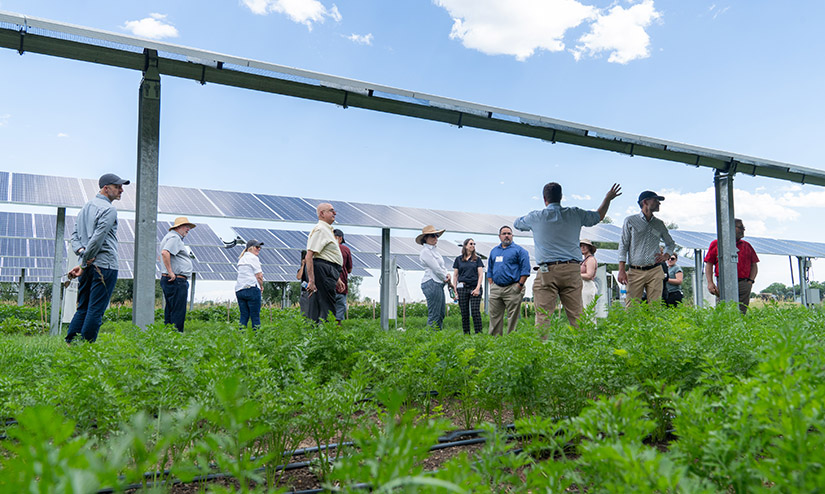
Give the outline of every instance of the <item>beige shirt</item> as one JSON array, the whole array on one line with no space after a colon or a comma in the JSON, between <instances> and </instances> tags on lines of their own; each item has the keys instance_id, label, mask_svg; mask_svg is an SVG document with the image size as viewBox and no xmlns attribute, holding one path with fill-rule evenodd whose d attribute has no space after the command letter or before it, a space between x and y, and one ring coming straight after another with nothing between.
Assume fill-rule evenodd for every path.
<instances>
[{"instance_id":1,"label":"beige shirt","mask_svg":"<svg viewBox=\"0 0 825 494\"><path fill-rule=\"evenodd\" d=\"M338 243L334 236L333 227L329 224L323 221L319 221L313 228L309 235L306 249L315 253L314 258L321 259L339 265L343 265L343 257Z\"/></svg>"}]
</instances>

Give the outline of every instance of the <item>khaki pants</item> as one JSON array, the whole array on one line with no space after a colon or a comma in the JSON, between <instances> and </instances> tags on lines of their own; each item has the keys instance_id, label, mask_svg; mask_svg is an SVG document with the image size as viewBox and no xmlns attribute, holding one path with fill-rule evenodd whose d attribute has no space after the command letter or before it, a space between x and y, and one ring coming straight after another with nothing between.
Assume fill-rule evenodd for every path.
<instances>
[{"instance_id":1,"label":"khaki pants","mask_svg":"<svg viewBox=\"0 0 825 494\"><path fill-rule=\"evenodd\" d=\"M536 310L535 321L537 327L547 324L555 309L557 300L560 298L569 322L574 327L578 326L578 319L583 312L582 297L582 282L580 265L576 263L549 265L546 272L539 270L533 285L533 293Z\"/></svg>"},{"instance_id":2,"label":"khaki pants","mask_svg":"<svg viewBox=\"0 0 825 494\"><path fill-rule=\"evenodd\" d=\"M514 332L520 316L520 308L523 297L523 293L518 283L514 283L508 286L503 287L490 282L489 303L490 320L489 331L491 335L501 335L502 333L504 316L506 311L508 322L508 333Z\"/></svg>"},{"instance_id":3,"label":"khaki pants","mask_svg":"<svg viewBox=\"0 0 825 494\"><path fill-rule=\"evenodd\" d=\"M654 268L646 270L631 269L628 273L628 292L625 305L629 306L632 300L641 300L644 293L646 292L648 302L650 302L661 299L663 289L664 273L660 266L655 266Z\"/></svg>"}]
</instances>

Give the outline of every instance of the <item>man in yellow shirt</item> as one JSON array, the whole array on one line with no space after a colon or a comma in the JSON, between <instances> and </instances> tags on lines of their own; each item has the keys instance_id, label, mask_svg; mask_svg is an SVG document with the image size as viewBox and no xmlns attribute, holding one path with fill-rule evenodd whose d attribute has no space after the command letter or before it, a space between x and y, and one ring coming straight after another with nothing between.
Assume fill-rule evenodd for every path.
<instances>
[{"instance_id":1,"label":"man in yellow shirt","mask_svg":"<svg viewBox=\"0 0 825 494\"><path fill-rule=\"evenodd\" d=\"M330 203L322 203L317 206L318 223L314 226L308 237L305 269L308 280L307 290L309 297L308 317L314 321L326 320L330 312L335 313L336 287L343 282L339 280L343 262L343 257L337 241L331 224L335 221L336 211Z\"/></svg>"}]
</instances>

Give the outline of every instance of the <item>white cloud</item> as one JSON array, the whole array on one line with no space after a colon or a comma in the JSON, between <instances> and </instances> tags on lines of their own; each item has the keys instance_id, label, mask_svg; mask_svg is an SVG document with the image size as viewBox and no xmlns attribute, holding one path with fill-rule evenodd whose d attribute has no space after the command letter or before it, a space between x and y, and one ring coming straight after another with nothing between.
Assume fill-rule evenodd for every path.
<instances>
[{"instance_id":1,"label":"white cloud","mask_svg":"<svg viewBox=\"0 0 825 494\"><path fill-rule=\"evenodd\" d=\"M0 127L2 127L8 124L11 118L11 114L3 114L1 115L0 116Z\"/></svg>"},{"instance_id":2,"label":"white cloud","mask_svg":"<svg viewBox=\"0 0 825 494\"><path fill-rule=\"evenodd\" d=\"M577 46L569 50L577 60L585 56L594 56L610 51L608 62L624 64L636 59L649 57L650 39L645 29L662 15L654 9L653 0L627 0L631 5L627 8L617 5L604 11L576 0L512 0L505 2L498 0L433 0L435 4L447 10L453 21L450 38L461 40L465 47L490 55L510 55L522 62L540 50L558 52L567 49L564 38L567 31L590 22L590 31L579 39Z\"/></svg>"},{"instance_id":3,"label":"white cloud","mask_svg":"<svg viewBox=\"0 0 825 494\"><path fill-rule=\"evenodd\" d=\"M730 8L730 6L727 6L723 8L719 8L717 5L713 4L708 9L712 16L712 19L716 20L715 19L720 16L727 12Z\"/></svg>"},{"instance_id":4,"label":"white cloud","mask_svg":"<svg viewBox=\"0 0 825 494\"><path fill-rule=\"evenodd\" d=\"M656 11L652 0L645 0L626 9L619 5L610 8L606 15L599 14L597 20L592 24L590 32L581 37L575 49L571 50L574 56L578 60L585 54L592 56L605 52L611 52L607 61L615 63L625 64L631 61L649 57L650 38L645 29L653 22L661 18L661 14Z\"/></svg>"},{"instance_id":5,"label":"white cloud","mask_svg":"<svg viewBox=\"0 0 825 494\"><path fill-rule=\"evenodd\" d=\"M178 37L179 34L177 29L166 21L166 15L151 12L150 16L140 20L132 21L126 21L122 28L137 36L152 39L158 39Z\"/></svg>"},{"instance_id":6,"label":"white cloud","mask_svg":"<svg viewBox=\"0 0 825 494\"><path fill-rule=\"evenodd\" d=\"M450 35L451 39L460 39L465 47L477 50L489 55L510 55L521 61L526 60L538 50L557 52L565 49L563 38L566 31L597 15L597 9L574 0L511 0L504 2L497 0L434 0L435 4L446 9L453 19L453 25Z\"/></svg>"},{"instance_id":7,"label":"white cloud","mask_svg":"<svg viewBox=\"0 0 825 494\"><path fill-rule=\"evenodd\" d=\"M67 138L70 136L66 133L61 133L63 132L57 134L58 139L59 138Z\"/></svg>"},{"instance_id":8,"label":"white cloud","mask_svg":"<svg viewBox=\"0 0 825 494\"><path fill-rule=\"evenodd\" d=\"M573 194L571 196L572 199L577 200L590 200L591 198L591 196L586 194L585 195Z\"/></svg>"},{"instance_id":9,"label":"white cloud","mask_svg":"<svg viewBox=\"0 0 825 494\"><path fill-rule=\"evenodd\" d=\"M371 33L364 35L359 35L354 33L349 36L345 37L357 44L368 45L372 45L373 37Z\"/></svg>"},{"instance_id":10,"label":"white cloud","mask_svg":"<svg viewBox=\"0 0 825 494\"><path fill-rule=\"evenodd\" d=\"M271 12L284 14L294 22L306 25L311 30L314 22L322 22L328 17L337 22L341 21L342 17L335 4L330 8L325 7L320 1L316 0L242 0L243 4L247 6L254 14L261 15L266 15Z\"/></svg>"}]
</instances>

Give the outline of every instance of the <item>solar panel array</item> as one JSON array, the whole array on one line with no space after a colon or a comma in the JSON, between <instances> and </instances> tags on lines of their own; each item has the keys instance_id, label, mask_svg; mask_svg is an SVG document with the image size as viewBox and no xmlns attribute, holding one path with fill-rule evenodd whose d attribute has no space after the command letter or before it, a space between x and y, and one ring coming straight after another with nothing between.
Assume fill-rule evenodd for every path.
<instances>
[{"instance_id":1,"label":"solar panel array","mask_svg":"<svg viewBox=\"0 0 825 494\"><path fill-rule=\"evenodd\" d=\"M166 214L213 217L313 223L317 221L316 206L323 202L332 202L338 214L337 219L339 224L348 226L385 227L419 230L424 226L430 224L453 231L488 234L497 232L500 226L511 224L515 218L501 215L439 210L349 202L337 200L294 197L166 186L160 185L158 193L158 212ZM0 202L35 205L80 208L99 191L96 179L59 177L19 173L2 172L0 176L0 191ZM135 195L128 185L121 199L113 204L121 211L135 211Z\"/></svg>"}]
</instances>

